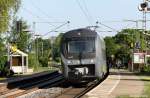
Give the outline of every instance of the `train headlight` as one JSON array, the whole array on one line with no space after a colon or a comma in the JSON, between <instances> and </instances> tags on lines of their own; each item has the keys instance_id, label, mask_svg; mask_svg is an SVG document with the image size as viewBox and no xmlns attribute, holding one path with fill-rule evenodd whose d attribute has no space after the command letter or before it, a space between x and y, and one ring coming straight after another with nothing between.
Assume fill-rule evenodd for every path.
<instances>
[{"instance_id":1,"label":"train headlight","mask_svg":"<svg viewBox=\"0 0 150 98\"><path fill-rule=\"evenodd\" d=\"M67 63L70 64L71 64L71 61L68 60Z\"/></svg>"},{"instance_id":2,"label":"train headlight","mask_svg":"<svg viewBox=\"0 0 150 98\"><path fill-rule=\"evenodd\" d=\"M94 63L94 61L95 60L91 59L91 63Z\"/></svg>"}]
</instances>

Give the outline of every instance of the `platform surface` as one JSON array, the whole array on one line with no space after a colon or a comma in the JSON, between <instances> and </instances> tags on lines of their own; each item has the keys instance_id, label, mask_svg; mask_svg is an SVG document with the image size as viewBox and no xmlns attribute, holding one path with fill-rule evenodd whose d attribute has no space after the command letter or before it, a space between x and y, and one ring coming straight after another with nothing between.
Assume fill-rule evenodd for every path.
<instances>
[{"instance_id":1,"label":"platform surface","mask_svg":"<svg viewBox=\"0 0 150 98\"><path fill-rule=\"evenodd\" d=\"M133 73L129 72L126 70L118 69L120 70L116 69L111 69L110 74L107 78L106 80L105 80L100 84L92 90L90 91L81 98L117 98L115 97L120 96L129 95L131 97L138 97L142 95L144 88L144 82L140 80L140 78Z\"/></svg>"}]
</instances>

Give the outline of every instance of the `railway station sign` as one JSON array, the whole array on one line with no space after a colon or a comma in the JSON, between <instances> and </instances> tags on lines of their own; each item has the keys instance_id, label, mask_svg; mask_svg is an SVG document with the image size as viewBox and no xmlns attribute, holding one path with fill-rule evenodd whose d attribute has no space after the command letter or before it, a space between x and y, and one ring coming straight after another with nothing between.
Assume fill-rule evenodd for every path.
<instances>
[{"instance_id":1,"label":"railway station sign","mask_svg":"<svg viewBox=\"0 0 150 98\"><path fill-rule=\"evenodd\" d=\"M134 62L132 63L141 64L145 63L145 53L135 53L133 54L134 58Z\"/></svg>"}]
</instances>

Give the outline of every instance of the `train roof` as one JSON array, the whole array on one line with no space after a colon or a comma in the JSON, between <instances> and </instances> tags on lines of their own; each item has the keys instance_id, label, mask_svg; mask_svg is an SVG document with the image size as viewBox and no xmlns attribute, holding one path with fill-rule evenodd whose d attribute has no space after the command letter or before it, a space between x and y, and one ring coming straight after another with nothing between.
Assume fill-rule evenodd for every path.
<instances>
[{"instance_id":1,"label":"train roof","mask_svg":"<svg viewBox=\"0 0 150 98\"><path fill-rule=\"evenodd\" d=\"M78 37L83 37L81 36L86 37L96 37L98 35L97 32L91 30L86 28L80 28L82 29L77 29L66 32L63 36L63 38L67 38Z\"/></svg>"}]
</instances>

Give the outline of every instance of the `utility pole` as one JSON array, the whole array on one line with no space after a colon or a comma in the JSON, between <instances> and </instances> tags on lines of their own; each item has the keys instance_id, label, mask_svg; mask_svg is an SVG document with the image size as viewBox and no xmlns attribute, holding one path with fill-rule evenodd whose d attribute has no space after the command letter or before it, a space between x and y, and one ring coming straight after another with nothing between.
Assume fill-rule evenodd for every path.
<instances>
[{"instance_id":1,"label":"utility pole","mask_svg":"<svg viewBox=\"0 0 150 98\"><path fill-rule=\"evenodd\" d=\"M33 36L35 36L35 41L36 45L35 43L35 48L36 52L35 50L36 58L36 63L37 69L39 64L38 61L38 57L39 53L38 55L39 50L38 47L39 49L38 44L38 40L40 35L37 34Z\"/></svg>"},{"instance_id":2,"label":"utility pole","mask_svg":"<svg viewBox=\"0 0 150 98\"><path fill-rule=\"evenodd\" d=\"M42 58L43 56L43 38L42 40Z\"/></svg>"},{"instance_id":3,"label":"utility pole","mask_svg":"<svg viewBox=\"0 0 150 98\"><path fill-rule=\"evenodd\" d=\"M7 66L9 66L9 68L12 68L12 66L10 66L10 45L8 40L8 36L9 30L7 33L7 41L6 39L7 47Z\"/></svg>"},{"instance_id":4,"label":"utility pole","mask_svg":"<svg viewBox=\"0 0 150 98\"><path fill-rule=\"evenodd\" d=\"M35 37L36 33L36 24L37 23L33 22L33 33L34 45L34 49L35 59L34 63L35 61L34 65L35 63L34 67L37 71L38 68L38 65L37 60L38 62L37 55L36 42L36 35Z\"/></svg>"}]
</instances>

